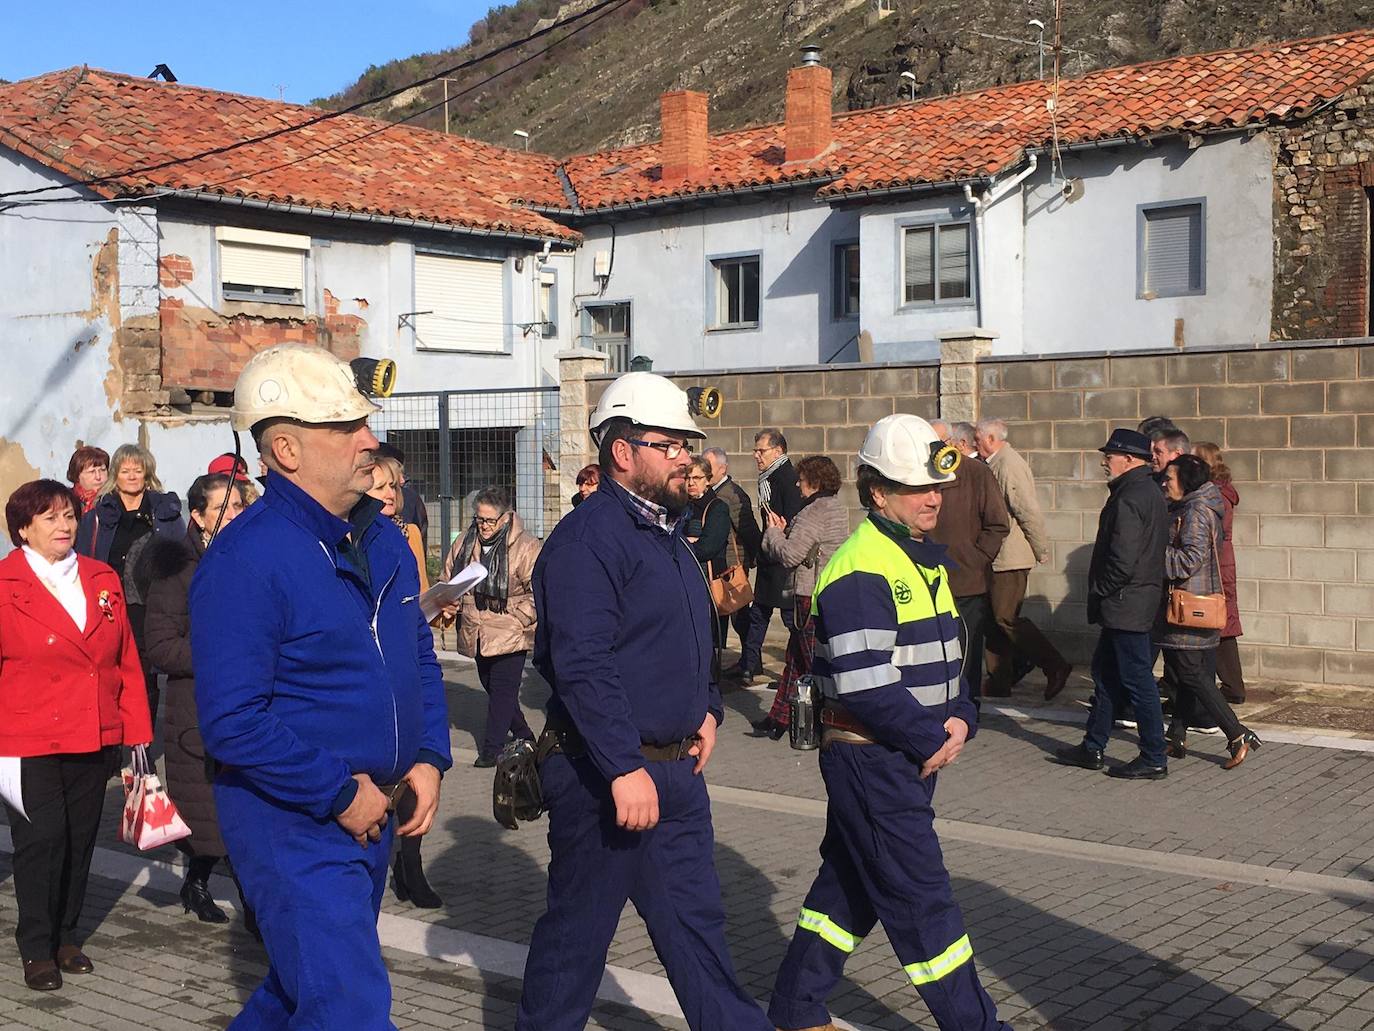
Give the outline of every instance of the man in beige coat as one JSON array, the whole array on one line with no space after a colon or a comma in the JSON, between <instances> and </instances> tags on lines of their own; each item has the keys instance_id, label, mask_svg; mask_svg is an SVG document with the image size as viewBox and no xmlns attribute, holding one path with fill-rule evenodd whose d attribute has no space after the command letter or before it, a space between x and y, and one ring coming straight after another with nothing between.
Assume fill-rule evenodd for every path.
<instances>
[{"instance_id":1,"label":"man in beige coat","mask_svg":"<svg viewBox=\"0 0 1374 1031\"><path fill-rule=\"evenodd\" d=\"M1029 571L1038 563L1045 563L1051 554L1032 472L1024 458L1007 442L1007 427L1001 419L982 419L976 426L976 446L1001 488L1010 517L1011 529L994 561L990 597L992 613L999 634L989 635L989 679L985 693L990 696L1010 696L1015 655L1020 655L1043 670L1047 679L1044 697L1049 701L1062 690L1073 668L1032 621L1019 614L1027 589Z\"/></svg>"}]
</instances>

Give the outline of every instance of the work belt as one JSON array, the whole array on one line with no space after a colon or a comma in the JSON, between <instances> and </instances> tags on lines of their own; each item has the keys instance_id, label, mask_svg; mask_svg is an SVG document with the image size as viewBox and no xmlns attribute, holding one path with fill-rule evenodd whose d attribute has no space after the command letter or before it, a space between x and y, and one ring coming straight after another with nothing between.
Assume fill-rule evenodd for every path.
<instances>
[{"instance_id":1,"label":"work belt","mask_svg":"<svg viewBox=\"0 0 1374 1031\"><path fill-rule=\"evenodd\" d=\"M375 785L387 798L387 812L396 814L402 823L408 822L409 817L415 812L415 797L410 788L409 782L403 780L393 784L379 784Z\"/></svg>"},{"instance_id":2,"label":"work belt","mask_svg":"<svg viewBox=\"0 0 1374 1031\"><path fill-rule=\"evenodd\" d=\"M586 742L574 726L561 724L557 725L550 719L536 745L536 760L541 762L550 755L560 753L570 758L579 758L587 754ZM689 757L690 749L699 743L699 735L693 735L665 745L641 741L640 752L648 761L675 761Z\"/></svg>"},{"instance_id":3,"label":"work belt","mask_svg":"<svg viewBox=\"0 0 1374 1031\"><path fill-rule=\"evenodd\" d=\"M837 743L860 744L873 744L877 741L867 727L838 705L828 702L821 710L820 719L822 730L822 749Z\"/></svg>"}]
</instances>

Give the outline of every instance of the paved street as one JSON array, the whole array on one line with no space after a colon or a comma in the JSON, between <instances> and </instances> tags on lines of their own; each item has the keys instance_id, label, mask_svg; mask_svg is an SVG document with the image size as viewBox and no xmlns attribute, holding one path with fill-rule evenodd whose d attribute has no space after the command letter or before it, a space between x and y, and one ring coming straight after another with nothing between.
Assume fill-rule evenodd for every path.
<instances>
[{"instance_id":1,"label":"paved street","mask_svg":"<svg viewBox=\"0 0 1374 1031\"><path fill-rule=\"evenodd\" d=\"M1006 1018L1016 1029L1374 1028L1374 745L1361 739L1320 746L1284 727L1240 770L1225 773L1220 738L1196 738L1196 756L1173 764L1167 783L1138 785L1049 764L1045 752L1080 735L1071 701L1060 710L991 716L936 793L946 857L973 939L980 972ZM542 909L547 852L542 824L505 832L490 818L490 773L469 768L485 703L470 665L448 661L454 745L462 757L446 782L441 817L425 847L426 865L446 908L423 912L388 898L380 928L395 987L394 1019L400 1028L511 1028L529 931ZM97 972L43 996L24 989L12 947L13 891L0 890L0 1028L223 1028L265 970L265 955L236 919L226 928L201 925L181 912L172 852L143 857L115 843L112 792L86 911ZM815 757L742 735L770 701L761 691L727 695L730 712L711 771L720 870L735 962L750 992L765 1002L799 907L814 873L824 808ZM601 1029L684 1028L641 921L629 910L620 923L592 1026ZM935 1028L878 929L860 946L831 1005L836 1016L861 1029ZM9 881L8 828L0 829L0 880ZM524 700L532 710L543 700L542 683L529 676ZM1134 748L1126 738L1113 743L1110 759L1127 760ZM219 879L217 896L232 899L229 881Z\"/></svg>"}]
</instances>

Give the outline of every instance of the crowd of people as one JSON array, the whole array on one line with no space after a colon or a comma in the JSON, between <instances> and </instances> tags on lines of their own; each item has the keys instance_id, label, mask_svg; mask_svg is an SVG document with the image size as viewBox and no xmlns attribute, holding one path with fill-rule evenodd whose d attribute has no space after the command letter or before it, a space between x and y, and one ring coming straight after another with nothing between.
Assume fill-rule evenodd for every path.
<instances>
[{"instance_id":1,"label":"crowd of people","mask_svg":"<svg viewBox=\"0 0 1374 1031\"><path fill-rule=\"evenodd\" d=\"M592 420L599 460L578 472L575 509L543 544L525 530L509 492L493 485L472 497L473 519L442 559L443 580L478 561L486 573L473 590L428 623L413 603L428 586L425 503L405 479L404 455L366 429L374 404L327 351L293 350L338 397L266 402L252 362L235 397L234 428L251 430L262 461L261 492L240 457L220 454L180 497L162 486L153 454L140 445L76 450L65 483L39 479L15 490L5 505L14 552L0 562L0 755L18 757L24 814L10 805L19 948L28 987L48 991L93 968L78 927L106 786L127 748L161 742L169 794L189 827L180 903L201 922L227 923L209 880L221 863L236 884L245 924L265 943L273 969L244 1010L260 1027L306 1013L325 1026L386 1026L390 995L374 927L388 872L399 900L441 906L419 856L451 758L446 704L430 626L452 626L489 699L475 766L490 769L513 739L539 756L551 851L548 910L533 933L517 1026L528 1031L584 1024L621 908L635 900L693 1027L817 1028L852 947L878 920L941 1027L1004 1028L978 979L932 826L934 778L976 732L978 707L1039 668L1047 701L1064 690L1074 667L1023 611L1032 569L1055 558L1031 467L999 418L972 424L893 415L873 425L858 456L857 494L866 514L856 528L841 497L844 461L816 454L793 463L783 431L767 426L754 435L755 492L739 486L720 447L692 454L701 433L679 388L652 374L631 374L609 387ZM1261 745L1231 708L1244 702L1231 528L1239 497L1217 445L1193 442L1158 416L1115 431L1099 450L1108 488L1087 577L1087 620L1099 627L1084 742L1053 757L1065 765L1101 771L1114 722L1138 729L1140 755L1107 771L1125 779L1159 779L1188 752L1188 732L1224 732L1233 770ZM831 807L819 867L766 1017L738 986L727 951L702 772L724 715L719 684L751 687L764 675L763 644L775 610L789 634L780 673L755 738L782 738L802 676L821 688L821 766ZM520 708L520 684L530 658L553 690L544 731L537 735ZM725 605L720 579L745 580L753 599ZM731 632L740 660L721 668ZM873 826L867 812L899 813Z\"/></svg>"}]
</instances>

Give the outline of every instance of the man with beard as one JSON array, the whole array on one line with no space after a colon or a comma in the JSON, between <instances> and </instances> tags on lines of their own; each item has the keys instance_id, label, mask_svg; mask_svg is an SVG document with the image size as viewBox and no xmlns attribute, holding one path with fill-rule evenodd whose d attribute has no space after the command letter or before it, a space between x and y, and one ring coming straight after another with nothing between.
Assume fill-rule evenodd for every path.
<instances>
[{"instance_id":1,"label":"man with beard","mask_svg":"<svg viewBox=\"0 0 1374 1031\"><path fill-rule=\"evenodd\" d=\"M575 1031L586 1025L605 967L606 955L627 898L642 916L691 1029L770 1030L761 1008L739 987L726 947L720 886L714 866L709 798L701 774L712 752L724 710L712 674L712 602L699 565L682 535L691 439L701 439L684 392L662 376L637 372L622 376L606 389L590 422L599 447L601 486L551 532L533 571L537 621L533 663L553 688L540 753L543 796L549 811L550 864L547 909L533 931L516 1024L518 1031Z\"/></svg>"}]
</instances>

